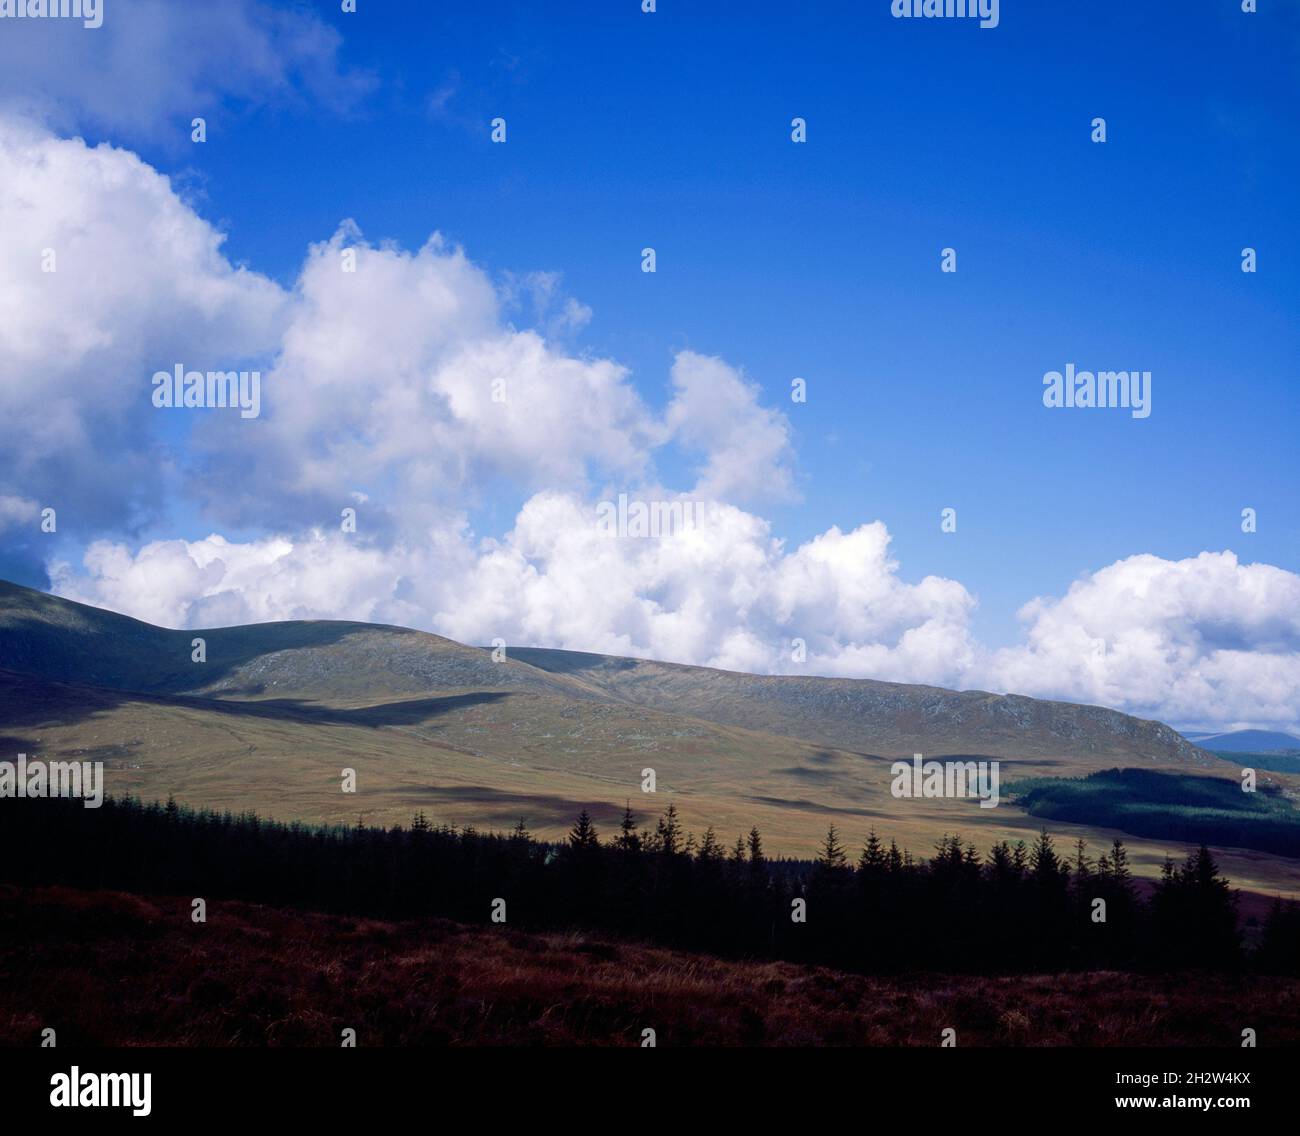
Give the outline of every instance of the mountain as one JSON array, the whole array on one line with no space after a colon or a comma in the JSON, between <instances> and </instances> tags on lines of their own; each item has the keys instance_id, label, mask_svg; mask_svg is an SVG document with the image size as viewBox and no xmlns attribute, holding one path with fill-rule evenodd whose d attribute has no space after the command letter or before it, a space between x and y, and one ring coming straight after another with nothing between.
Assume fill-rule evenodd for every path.
<instances>
[{"instance_id":1,"label":"mountain","mask_svg":"<svg viewBox=\"0 0 1300 1136\"><path fill-rule=\"evenodd\" d=\"M1249 729L1224 733L1189 736L1200 748L1218 753L1258 754L1284 752L1300 752L1300 738L1284 732Z\"/></svg>"},{"instance_id":2,"label":"mountain","mask_svg":"<svg viewBox=\"0 0 1300 1136\"><path fill-rule=\"evenodd\" d=\"M295 621L192 631L170 630L0 581L0 754L104 761L107 790L308 821L404 824L421 808L437 821L506 829L523 817L536 835L559 836L585 806L607 833L629 800L643 823L673 800L695 832L711 824L728 840L757 823L774 853L809 855L831 821L854 843L871 828L923 853L945 832L959 832L979 841L1030 838L1040 823L1009 804L984 810L963 799L898 800L890 794L890 763L899 757L977 755L1002 761L1002 780L1132 766L1235 776L1234 770L1164 725L1098 707L867 680L758 676L698 667L537 648L510 648L499 663L486 650L406 628L342 621ZM1154 842L1133 846L1135 863L1156 866L1169 848ZM342 770L357 771L357 793L341 792ZM195 638L205 640L206 662L191 661ZM646 769L654 769L657 793L641 792Z\"/></svg>"},{"instance_id":3,"label":"mountain","mask_svg":"<svg viewBox=\"0 0 1300 1136\"><path fill-rule=\"evenodd\" d=\"M0 668L53 680L141 693L233 699L295 698L326 705L357 705L437 691L514 692L619 704L743 728L872 756L961 753L1014 757L1167 760L1206 764L1205 754L1169 727L1099 707L868 680L753 675L699 667L550 649L507 648L507 659L495 663L486 651L426 633L398 627L339 621L295 621L195 631L174 631L0 581ZM192 640L205 639L207 662L192 663Z\"/></svg>"},{"instance_id":4,"label":"mountain","mask_svg":"<svg viewBox=\"0 0 1300 1136\"><path fill-rule=\"evenodd\" d=\"M513 649L512 656L551 674L573 676L621 701L806 740L833 747L890 756L973 754L1013 757L1176 761L1207 765L1204 754L1170 727L1103 708L976 691L958 692L935 687L866 680L786 676L761 676L697 667L566 651Z\"/></svg>"}]
</instances>

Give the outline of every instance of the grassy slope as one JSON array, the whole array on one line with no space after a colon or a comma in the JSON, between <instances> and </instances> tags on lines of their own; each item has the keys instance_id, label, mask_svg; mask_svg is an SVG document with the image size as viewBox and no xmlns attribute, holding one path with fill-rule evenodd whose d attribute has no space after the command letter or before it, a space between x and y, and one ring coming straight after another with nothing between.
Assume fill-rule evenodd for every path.
<instances>
[{"instance_id":1,"label":"grassy slope","mask_svg":"<svg viewBox=\"0 0 1300 1136\"><path fill-rule=\"evenodd\" d=\"M943 1028L955 1028L962 1046L1239 1046L1241 1022L1250 1022L1263 1047L1300 1045L1300 980L1094 973L1057 976L872 978L783 963L729 961L575 934L528 934L490 925L472 927L439 920L392 923L279 910L231 902L209 903L207 924L191 923L189 899L49 889L0 889L0 1045L34 1046L43 1028L56 1028L59 1045L337 1046L344 1027L356 1029L359 1045L640 1044L643 1028L655 1028L659 1045L814 1045L935 1046Z\"/></svg>"},{"instance_id":2,"label":"grassy slope","mask_svg":"<svg viewBox=\"0 0 1300 1136\"><path fill-rule=\"evenodd\" d=\"M1124 758L1210 767L1214 760L1167 726L1097 707L970 691L957 692L934 687L863 680L794 676L760 676L700 667L566 651L515 648L512 656L550 674L578 680L619 700L857 752L905 758L918 751L928 755L979 753L1055 764Z\"/></svg>"},{"instance_id":3,"label":"grassy slope","mask_svg":"<svg viewBox=\"0 0 1300 1136\"><path fill-rule=\"evenodd\" d=\"M1166 737L1164 727L1093 708L850 680L773 679L564 652L519 651L500 664L480 650L419 632L361 624L305 622L192 632L169 631L0 583L0 666L29 673L0 672L0 753L106 760L109 790L305 821L406 823L417 808L448 822L505 829L523 815L538 836L559 836L585 806L607 832L628 798L643 819L674 801L696 833L712 823L726 841L757 823L774 854L809 856L832 820L853 847L871 828L925 854L942 833L960 831L984 849L994 840L1028 838L1040 823L1009 806L987 811L959 801L899 801L889 795L889 754L993 753L1003 756L1003 778L1079 774L1124 762L1234 776L1232 767ZM1226 852L1223 867L1238 886L1300 896L1300 863L1247 852ZM1175 844L1133 839L1135 867L1151 875ZM1062 824L1053 831L1109 844L1114 831ZM641 769L655 768L659 792L652 798L640 793ZM208 662L190 663L190 641L197 635L207 639ZM359 793L339 792L344 767L358 770ZM51 683L31 672L77 680Z\"/></svg>"}]
</instances>

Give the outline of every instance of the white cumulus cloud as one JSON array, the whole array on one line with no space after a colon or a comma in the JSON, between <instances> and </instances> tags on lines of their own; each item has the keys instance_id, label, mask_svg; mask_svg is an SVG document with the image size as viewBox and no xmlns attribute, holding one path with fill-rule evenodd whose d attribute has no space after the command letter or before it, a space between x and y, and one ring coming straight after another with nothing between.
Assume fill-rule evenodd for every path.
<instances>
[{"instance_id":1,"label":"white cumulus cloud","mask_svg":"<svg viewBox=\"0 0 1300 1136\"><path fill-rule=\"evenodd\" d=\"M929 577L915 585L902 581L888 552L889 535L878 521L845 534L835 529L790 551L755 514L716 502L704 510L696 526L659 539L612 535L598 524L595 503L570 493L545 490L528 499L504 537L473 539L465 527L444 527L416 539L408 533L382 549L341 532L322 531L236 543L215 535L196 541L156 541L134 550L123 542L95 541L79 569L64 562L53 567L54 588L60 594L169 626L189 627L293 618L341 618L401 623L478 644L500 637L513 644L591 650L760 672L844 674L885 673L904 680L957 682L974 649L964 625L974 600L958 582ZM791 642L797 637L807 643L807 661L794 662Z\"/></svg>"},{"instance_id":2,"label":"white cumulus cloud","mask_svg":"<svg viewBox=\"0 0 1300 1136\"><path fill-rule=\"evenodd\" d=\"M1268 564L1242 564L1230 550L1174 561L1142 554L1116 562L1074 583L1063 597L1033 599L1020 613L1025 626L1025 643L996 653L987 669L1001 688L1116 706L1186 724L1232 724L1269 723L1291 728L1300 716L1300 576Z\"/></svg>"},{"instance_id":3,"label":"white cumulus cloud","mask_svg":"<svg viewBox=\"0 0 1300 1136\"><path fill-rule=\"evenodd\" d=\"M1219 551L1177 561L1133 555L1024 606L1022 643L994 652L981 647L969 630L976 599L960 581L930 575L911 582L890 553L890 535L881 521L829 529L793 547L774 534L760 506L797 495L791 424L739 369L719 357L684 351L672 363L668 409L653 413L620 363L586 355L564 342L592 316L547 273L508 277L503 287L436 234L417 251L368 240L349 222L310 249L291 288L228 262L220 234L176 194L167 180L128 151L58 138L28 123L0 118L0 418L0 533L28 559L39 508L58 506L61 530L80 532L80 563L49 562L55 591L172 627L194 627L288 618L351 618L423 627L458 639L585 649L754 671L855 676L1003 690L1100 703L1184 724L1296 726L1300 701L1300 576ZM179 437L150 401L152 372L173 366L229 369L249 360L265 369L261 418L205 412ZM703 502L699 523L665 539L611 536L597 524L597 500L623 492L645 499ZM177 507L204 515L214 534L198 540L144 540L151 519ZM693 486L662 488L655 458L669 446L696 460ZM476 533L470 517L484 503L514 519ZM531 301L539 327L519 329L510 319ZM357 532L339 530L342 508L357 508ZM792 640L806 643L807 661L794 661ZM58 271L41 271L51 250Z\"/></svg>"},{"instance_id":4,"label":"white cumulus cloud","mask_svg":"<svg viewBox=\"0 0 1300 1136\"><path fill-rule=\"evenodd\" d=\"M230 264L220 251L223 237L178 198L168 180L128 151L59 138L15 119L0 117L0 311L0 489L54 506L71 523L123 523L132 511L155 506L167 456L145 443L159 413L150 404L152 372L182 362L189 366L226 365L257 355L277 343L286 296L270 279Z\"/></svg>"}]
</instances>

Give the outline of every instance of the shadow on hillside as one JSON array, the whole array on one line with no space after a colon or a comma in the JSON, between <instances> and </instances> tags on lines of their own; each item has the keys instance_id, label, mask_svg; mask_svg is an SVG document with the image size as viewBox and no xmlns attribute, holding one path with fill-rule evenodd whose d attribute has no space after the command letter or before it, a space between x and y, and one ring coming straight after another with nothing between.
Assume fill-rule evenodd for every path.
<instances>
[{"instance_id":1,"label":"shadow on hillside","mask_svg":"<svg viewBox=\"0 0 1300 1136\"><path fill-rule=\"evenodd\" d=\"M806 800L757 795L746 798L755 802L782 808L835 816L853 816L886 819L892 819L889 811L843 806L830 806Z\"/></svg>"},{"instance_id":2,"label":"shadow on hillside","mask_svg":"<svg viewBox=\"0 0 1300 1136\"><path fill-rule=\"evenodd\" d=\"M419 725L456 710L509 697L505 692L481 692L400 700L365 707L336 708L294 698L251 701L220 700L181 695L170 696L56 682L0 669L0 731L0 757L21 752L34 753L40 746L35 736L22 733L24 727L72 727L131 702L161 707L200 711L228 717L255 718L311 724L346 725L374 728Z\"/></svg>"},{"instance_id":3,"label":"shadow on hillside","mask_svg":"<svg viewBox=\"0 0 1300 1136\"><path fill-rule=\"evenodd\" d=\"M586 800L539 793L514 793L485 786L418 786L402 787L403 796L429 798L440 806L439 815L454 816L457 803L470 807L478 824L511 826L523 816L529 824L570 825L584 807L598 827L614 829L623 816L623 809L607 801Z\"/></svg>"},{"instance_id":4,"label":"shadow on hillside","mask_svg":"<svg viewBox=\"0 0 1300 1136\"><path fill-rule=\"evenodd\" d=\"M612 671L632 670L640 664L638 660L585 652L540 648L511 647L508 654L517 661L523 662L549 673L568 674L597 669Z\"/></svg>"},{"instance_id":5,"label":"shadow on hillside","mask_svg":"<svg viewBox=\"0 0 1300 1136\"><path fill-rule=\"evenodd\" d=\"M251 661L274 652L335 645L352 635L379 631L400 636L420 634L412 629L343 621L289 621L213 629L171 630L0 582L0 658L6 668L52 681L158 694L193 689L200 675L204 686L219 682ZM205 639L207 659L199 672L191 659L192 642L197 636Z\"/></svg>"},{"instance_id":6,"label":"shadow on hillside","mask_svg":"<svg viewBox=\"0 0 1300 1136\"><path fill-rule=\"evenodd\" d=\"M0 730L7 731L0 735L0 759L7 759L19 752L34 754L40 747L35 737L8 731L20 731L25 727L67 726L90 720L97 714L110 710L130 696L118 691L104 690L48 681L0 669Z\"/></svg>"},{"instance_id":7,"label":"shadow on hillside","mask_svg":"<svg viewBox=\"0 0 1300 1136\"><path fill-rule=\"evenodd\" d=\"M276 699L249 701L214 700L180 696L166 700L171 704L227 715L296 721L317 724L362 726L371 728L418 725L452 711L476 705L495 702L510 696L508 692L474 692L465 694L399 700L365 707L347 708L330 707L299 699Z\"/></svg>"}]
</instances>

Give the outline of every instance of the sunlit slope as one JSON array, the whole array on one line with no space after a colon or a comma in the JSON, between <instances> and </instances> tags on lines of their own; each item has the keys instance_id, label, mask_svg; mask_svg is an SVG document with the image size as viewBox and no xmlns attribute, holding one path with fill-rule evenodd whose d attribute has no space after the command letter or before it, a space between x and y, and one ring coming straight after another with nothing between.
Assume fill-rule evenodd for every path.
<instances>
[{"instance_id":1,"label":"sunlit slope","mask_svg":"<svg viewBox=\"0 0 1300 1136\"><path fill-rule=\"evenodd\" d=\"M608 836L628 799L644 824L672 800L697 836L711 823L728 842L757 823L772 854L812 855L828 823L835 823L852 848L872 829L919 853L928 851L943 832L961 832L983 849L997 839L1031 839L1041 823L1008 805L987 811L960 800L897 800L890 795L888 761L636 708L624 716L589 702L564 702L527 694L478 699L459 693L434 694L350 710L318 709L303 704L147 695L76 686L0 671L0 748L37 757L103 761L108 791L164 799L171 793L186 803L307 821L404 825L418 809L440 822L504 830L523 817L537 836L561 837L580 808L588 808ZM1238 885L1300 896L1300 863L1255 853L1224 851L1224 867ZM1175 845L1126 837L1138 870L1153 876L1166 853L1182 854ZM1120 834L1084 826L1052 823L1063 842L1082 834L1096 847ZM656 769L658 793L640 792L641 769ZM356 769L358 792L341 793L341 772Z\"/></svg>"},{"instance_id":2,"label":"sunlit slope","mask_svg":"<svg viewBox=\"0 0 1300 1136\"><path fill-rule=\"evenodd\" d=\"M1210 767L1214 760L1169 727L1104 708L979 692L956 692L934 687L863 680L786 676L765 676L567 651L517 649L513 656L555 675L576 678L621 700L842 748L890 756L958 754L979 754L1084 763L1125 761Z\"/></svg>"},{"instance_id":3,"label":"sunlit slope","mask_svg":"<svg viewBox=\"0 0 1300 1136\"><path fill-rule=\"evenodd\" d=\"M1003 760L1002 778L1096 769L1118 764L1181 768L1234 776L1236 770L1190 746L1169 746L1164 727L1095 708L848 680L766 678L561 652L514 650L499 663L488 652L425 633L357 623L293 622L201 631L170 631L9 585L0 585L0 754L103 760L109 790L308 821L404 823L420 808L437 821L506 829L522 817L539 836L559 836L585 806L607 833L628 799L644 822L673 800L697 835L711 823L727 841L758 823L773 853L807 856L832 821L853 845L872 828L923 854L945 832L961 831L983 848L996 839L1029 837L1040 823L1009 806L983 810L966 801L895 799L889 792L891 758L901 754L983 754ZM1238 882L1300 893L1295 863L1243 852L1224 861ZM1153 871L1169 848L1157 841L1131 841L1139 866ZM1053 829L1107 842L1115 833L1056 824ZM191 640L206 639L207 663L190 662ZM340 791L344 768L357 770L358 793ZM640 791L645 769L655 770L657 794Z\"/></svg>"},{"instance_id":4,"label":"sunlit slope","mask_svg":"<svg viewBox=\"0 0 1300 1136\"><path fill-rule=\"evenodd\" d=\"M573 698L677 714L873 756L969 754L1036 759L1050 764L1128 761L1210 767L1214 760L1167 726L1098 707L867 680L757 676L705 668L563 651L511 647L505 659L431 634L394 627L334 621L297 621L194 631L171 631L12 585L0 583L0 667L59 680L145 692L201 694L224 699L298 699L331 706L368 705L432 691L527 692ZM205 640L206 662L191 662L193 638Z\"/></svg>"}]
</instances>

